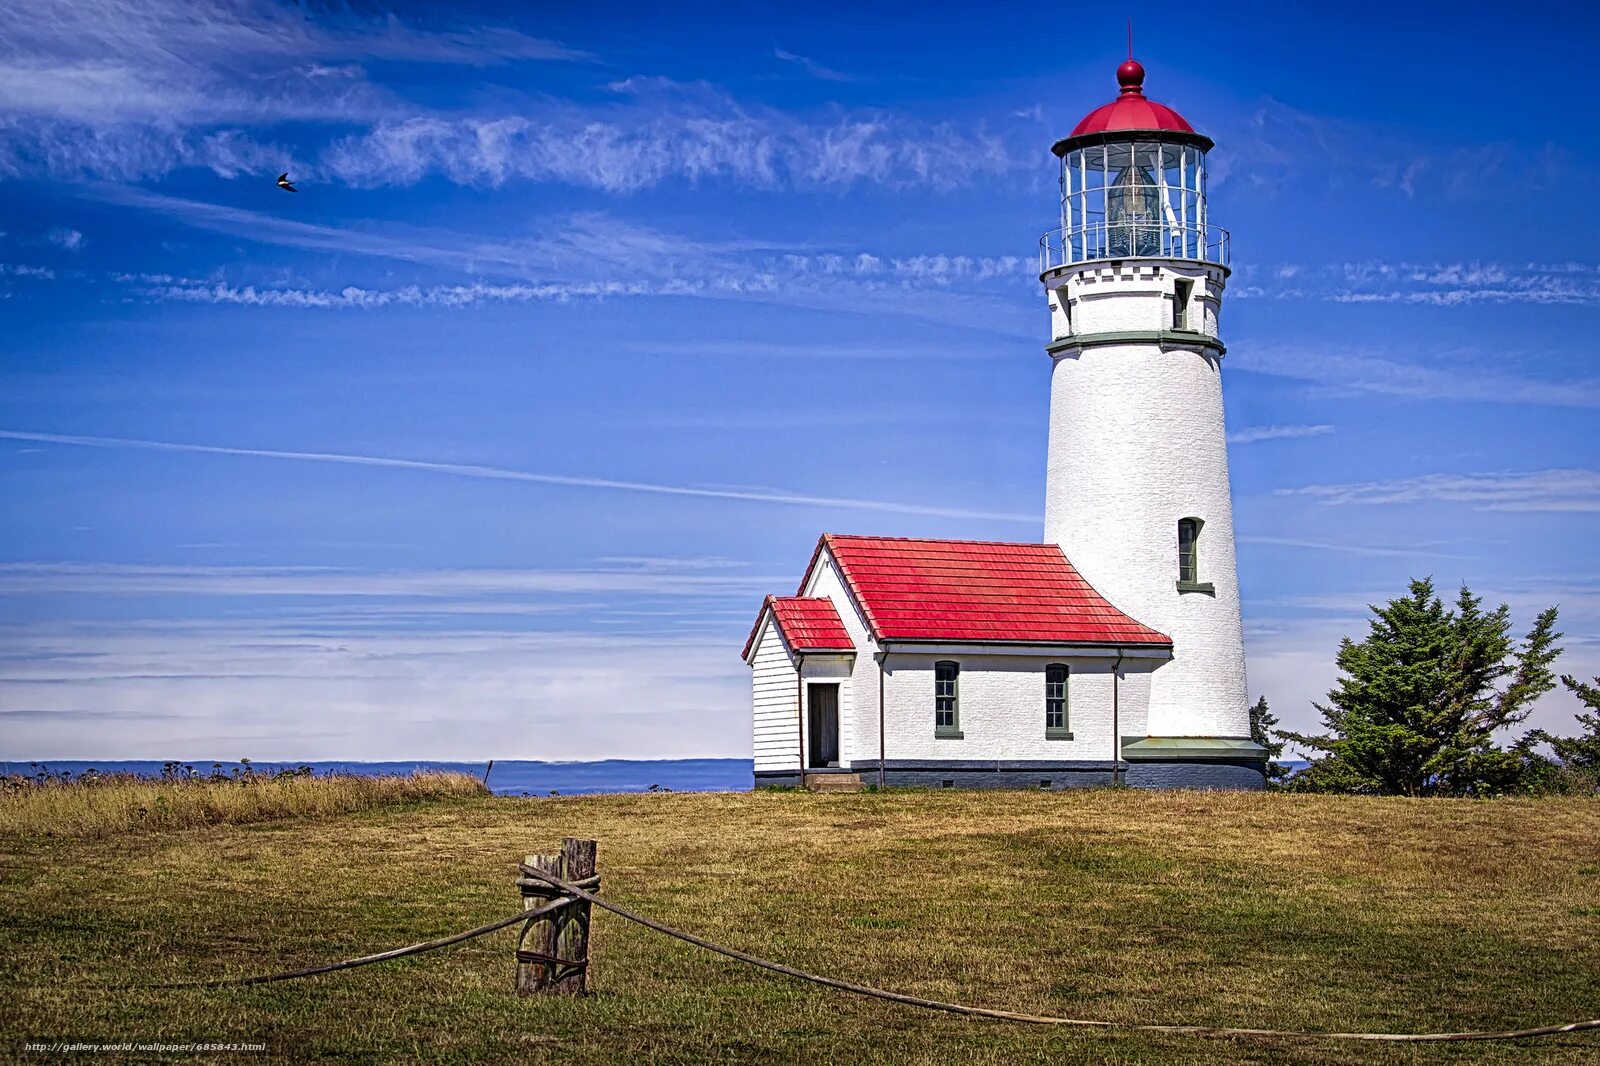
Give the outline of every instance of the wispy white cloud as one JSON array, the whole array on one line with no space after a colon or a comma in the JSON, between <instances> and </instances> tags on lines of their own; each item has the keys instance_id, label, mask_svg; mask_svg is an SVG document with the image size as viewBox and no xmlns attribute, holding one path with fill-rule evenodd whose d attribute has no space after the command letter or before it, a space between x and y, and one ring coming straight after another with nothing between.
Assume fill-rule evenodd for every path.
<instances>
[{"instance_id":1,"label":"wispy white cloud","mask_svg":"<svg viewBox=\"0 0 1600 1066\"><path fill-rule=\"evenodd\" d=\"M646 341L628 342L622 346L629 351L683 357L749 359L754 352L764 359L794 359L832 361L975 360L986 361L1005 357L1005 349L991 345L977 345L956 340L934 341L918 344L887 342L880 344L850 344L773 342L760 338L738 341Z\"/></svg>"},{"instance_id":2,"label":"wispy white cloud","mask_svg":"<svg viewBox=\"0 0 1600 1066\"><path fill-rule=\"evenodd\" d=\"M836 70L808 57L790 52L780 48L774 48L775 57L785 62L799 66L811 77L822 81L847 82L858 80L853 76Z\"/></svg>"},{"instance_id":3,"label":"wispy white cloud","mask_svg":"<svg viewBox=\"0 0 1600 1066\"><path fill-rule=\"evenodd\" d=\"M1522 190L1550 189L1552 180L1580 184L1593 179L1593 167L1560 145L1477 140L1451 143L1431 138L1428 133L1407 134L1391 123L1358 121L1314 112L1268 97L1248 109L1218 115L1211 132L1225 149L1208 160L1214 184L1242 183L1256 193L1272 196L1291 186L1343 190L1355 185L1390 191L1409 200L1448 200L1456 204L1491 203Z\"/></svg>"},{"instance_id":4,"label":"wispy white cloud","mask_svg":"<svg viewBox=\"0 0 1600 1066\"><path fill-rule=\"evenodd\" d=\"M469 307L494 304L638 297L682 297L757 301L805 308L913 316L1009 335L1033 337L1016 315L1017 299L1031 296L1029 266L1021 257L936 254L897 257L864 252L833 252L756 239L706 239L664 231L595 211L548 220L538 232L525 235L492 235L382 223L315 224L244 209L155 193L123 185L96 183L83 189L89 198L157 213L198 228L270 245L405 262L473 278L468 282L322 286L249 283L223 277L187 278L121 273L110 275L141 299L239 306L351 310L391 307ZM931 287L946 293L938 302L906 299Z\"/></svg>"},{"instance_id":5,"label":"wispy white cloud","mask_svg":"<svg viewBox=\"0 0 1600 1066\"><path fill-rule=\"evenodd\" d=\"M762 189L843 187L865 182L892 187L955 187L1007 174L1019 168L1019 157L1002 137L980 129L960 129L949 123L926 125L886 112L842 113L817 119L744 106L728 98L713 101L674 98L608 107L549 105L535 117L427 115L378 123L369 130L334 140L312 165L312 174L358 187L409 184L436 176L461 184L494 187L511 182L551 182L626 194L674 180L693 182L715 180Z\"/></svg>"},{"instance_id":6,"label":"wispy white cloud","mask_svg":"<svg viewBox=\"0 0 1600 1066\"><path fill-rule=\"evenodd\" d=\"M0 429L0 438L72 446L208 454L397 469L480 479L524 482L556 486L663 495L902 514L911 514L1033 524L1040 520L1037 515L937 507L888 501L843 498L774 491L752 491L684 485L672 485L603 478L542 473L486 466L360 455L243 448L92 436L39 433Z\"/></svg>"},{"instance_id":7,"label":"wispy white cloud","mask_svg":"<svg viewBox=\"0 0 1600 1066\"><path fill-rule=\"evenodd\" d=\"M1428 502L1465 503L1478 510L1524 512L1600 512L1600 472L1584 469L1553 469L1544 471L1454 474L1438 473L1412 477L1338 484L1318 484L1278 490L1278 494L1307 496L1328 504L1392 505Z\"/></svg>"},{"instance_id":8,"label":"wispy white cloud","mask_svg":"<svg viewBox=\"0 0 1600 1066\"><path fill-rule=\"evenodd\" d=\"M1280 425L1253 427L1247 427L1228 434L1227 439L1228 444L1246 444L1272 440L1301 438L1326 435L1334 432L1335 428L1332 424L1314 424L1310 425Z\"/></svg>"},{"instance_id":9,"label":"wispy white cloud","mask_svg":"<svg viewBox=\"0 0 1600 1066\"><path fill-rule=\"evenodd\" d=\"M623 563L564 569L471 569L367 572L334 567L186 566L82 563L4 563L0 565L0 595L49 595L136 596L168 594L184 596L451 600L459 609L461 597L505 596L516 602L493 604L498 607L527 607L531 595L638 594L699 598L735 595L756 596L793 580L789 577L714 573L695 566L645 566ZM413 610L440 611L439 603L415 604ZM491 604L473 600L470 605L486 610Z\"/></svg>"},{"instance_id":10,"label":"wispy white cloud","mask_svg":"<svg viewBox=\"0 0 1600 1066\"><path fill-rule=\"evenodd\" d=\"M40 280L52 280L56 278L56 273L49 268L23 264L8 264L0 263L0 277L8 277L28 278Z\"/></svg>"},{"instance_id":11,"label":"wispy white cloud","mask_svg":"<svg viewBox=\"0 0 1600 1066\"><path fill-rule=\"evenodd\" d=\"M9 653L0 663L0 755L12 759L84 757L314 759L654 758L748 755L748 671L737 657L742 625L726 623L719 634L663 634L656 625L610 634L529 631L500 627L330 631L313 623L287 626L193 620L180 624L134 620L113 625L63 624L6 628L0 635ZM639 677L650 678L650 699L640 703Z\"/></svg>"},{"instance_id":12,"label":"wispy white cloud","mask_svg":"<svg viewBox=\"0 0 1600 1066\"><path fill-rule=\"evenodd\" d=\"M936 254L896 257L864 252L815 252L772 241L699 239L594 212L571 215L548 223L541 232L520 237L370 223L334 226L303 222L262 212L165 195L123 185L96 182L83 191L89 198L164 215L190 226L276 246L408 262L450 271L518 279L516 284L404 285L380 290L360 285L323 288L243 285L217 279L178 279L122 274L114 277L151 299L238 305L337 309L406 306L467 307L475 304L636 296L752 297L770 302L932 316L979 323L1011 318L1009 309L945 300L936 308L906 302L900 294L933 286L976 293L1009 293L1030 283L1029 262L1020 257Z\"/></svg>"},{"instance_id":13,"label":"wispy white cloud","mask_svg":"<svg viewBox=\"0 0 1600 1066\"><path fill-rule=\"evenodd\" d=\"M374 309L394 306L463 308L489 303L564 302L574 300L629 296L698 296L707 292L707 285L687 282L652 284L633 282L552 283L535 285L474 283L469 285L411 286L385 290L349 286L336 290L304 288L259 288L251 285L235 286L220 282L177 285L158 285L141 289L142 296L155 300L242 306L329 309Z\"/></svg>"},{"instance_id":14,"label":"wispy white cloud","mask_svg":"<svg viewBox=\"0 0 1600 1066\"><path fill-rule=\"evenodd\" d=\"M297 162L304 153L271 142L272 126L297 123L300 135L327 140L322 125L392 121L419 113L419 108L364 75L364 61L487 66L526 61L583 59L585 53L505 27L363 15L345 6L310 9L262 0L223 0L199 6L168 0L113 5L89 0L45 0L9 9L0 29L0 133L0 176L139 179L197 166L229 178L248 172L273 174L284 161Z\"/></svg>"},{"instance_id":15,"label":"wispy white cloud","mask_svg":"<svg viewBox=\"0 0 1600 1066\"><path fill-rule=\"evenodd\" d=\"M229 120L241 117L243 101L252 93L268 95L259 101L269 108L297 101L314 110L321 94L323 115L348 116L342 109L327 110L328 86L295 87L306 76L325 78L332 70L357 79L362 60L483 67L522 61L590 59L587 53L507 27L407 21L393 15L366 16L348 8L305 9L259 0L216 0L202 8L171 0L147 0L138 4L107 4L86 0L46 0L12 9L0 30L0 101L13 117L51 116L97 125L109 118L139 115L159 120ZM282 113L269 109L257 114L278 118Z\"/></svg>"},{"instance_id":16,"label":"wispy white cloud","mask_svg":"<svg viewBox=\"0 0 1600 1066\"><path fill-rule=\"evenodd\" d=\"M493 65L532 60L579 60L588 54L508 27L364 17L341 8L310 12L257 0L223 0L202 10L167 0L116 6L81 0L48 0L19 9L0 29L0 167L0 175L135 181L197 166L227 177L291 168L306 183L339 182L362 187L409 184L433 177L486 188L513 182L552 182L625 194L670 180L725 181L755 187L836 187L857 184L956 186L1012 172L1025 157L983 126L925 122L889 111L833 109L806 115L746 104L713 87L638 76L613 82L613 99L515 98L503 88L448 110L406 98L404 84L385 85L368 76L366 61ZM812 64L814 77L839 74Z\"/></svg>"},{"instance_id":17,"label":"wispy white cloud","mask_svg":"<svg viewBox=\"0 0 1600 1066\"><path fill-rule=\"evenodd\" d=\"M1506 263L1467 261L1448 263L1389 262L1372 260L1312 266L1293 264L1262 268L1241 267L1241 281L1232 294L1247 299L1324 300L1342 303L1391 303L1430 306L1455 306L1474 304L1586 305L1600 303L1600 264L1567 261Z\"/></svg>"},{"instance_id":18,"label":"wispy white cloud","mask_svg":"<svg viewBox=\"0 0 1600 1066\"><path fill-rule=\"evenodd\" d=\"M1239 543L1291 548L1372 557L1401 557L1427 559L1461 559L1474 557L1448 553L1430 545L1407 546L1390 546L1341 541L1255 535L1239 535L1237 539Z\"/></svg>"},{"instance_id":19,"label":"wispy white cloud","mask_svg":"<svg viewBox=\"0 0 1600 1066\"><path fill-rule=\"evenodd\" d=\"M1313 383L1335 389L1423 399L1584 408L1600 407L1600 379L1556 380L1534 378L1505 372L1501 358L1492 366L1471 366L1465 357L1442 369L1392 358L1385 353L1364 353L1295 346L1259 346L1247 341L1232 346L1228 357L1235 369Z\"/></svg>"},{"instance_id":20,"label":"wispy white cloud","mask_svg":"<svg viewBox=\"0 0 1600 1066\"><path fill-rule=\"evenodd\" d=\"M49 231L44 238L47 242L68 251L75 252L81 250L86 243L86 239L80 231L64 227L58 227Z\"/></svg>"}]
</instances>

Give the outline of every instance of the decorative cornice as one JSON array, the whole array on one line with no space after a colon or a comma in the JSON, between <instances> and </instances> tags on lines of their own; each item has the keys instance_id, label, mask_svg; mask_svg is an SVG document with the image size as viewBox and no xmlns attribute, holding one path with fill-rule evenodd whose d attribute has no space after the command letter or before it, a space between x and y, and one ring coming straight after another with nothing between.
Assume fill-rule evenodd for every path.
<instances>
[{"instance_id":1,"label":"decorative cornice","mask_svg":"<svg viewBox=\"0 0 1600 1066\"><path fill-rule=\"evenodd\" d=\"M1045 346L1046 353L1053 355L1072 349L1083 349L1103 346L1151 343L1166 347L1173 347L1189 349L1201 348L1215 351L1218 356L1226 354L1226 348L1218 339L1209 335L1192 331L1158 330L1139 331L1135 330L1077 334L1057 339Z\"/></svg>"}]
</instances>

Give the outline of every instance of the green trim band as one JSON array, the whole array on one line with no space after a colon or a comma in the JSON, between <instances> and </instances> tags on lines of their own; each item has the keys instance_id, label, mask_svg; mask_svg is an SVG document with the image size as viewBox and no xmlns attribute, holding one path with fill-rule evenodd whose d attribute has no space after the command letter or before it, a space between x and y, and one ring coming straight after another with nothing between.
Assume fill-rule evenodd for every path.
<instances>
[{"instance_id":1,"label":"green trim band","mask_svg":"<svg viewBox=\"0 0 1600 1066\"><path fill-rule=\"evenodd\" d=\"M1215 584L1208 582L1193 582L1178 580L1176 586L1179 593L1202 593L1215 596Z\"/></svg>"},{"instance_id":2,"label":"green trim band","mask_svg":"<svg viewBox=\"0 0 1600 1066\"><path fill-rule=\"evenodd\" d=\"M1265 761L1269 755L1263 746L1245 738L1191 737L1123 737L1120 756L1128 762L1181 760L1208 761Z\"/></svg>"},{"instance_id":3,"label":"green trim band","mask_svg":"<svg viewBox=\"0 0 1600 1066\"><path fill-rule=\"evenodd\" d=\"M1226 347L1216 338L1199 332L1167 330L1152 330L1148 331L1121 331L1079 334L1057 339L1045 346L1046 353L1053 355L1069 349L1140 343L1153 343L1164 346L1212 349L1220 356L1226 354Z\"/></svg>"}]
</instances>

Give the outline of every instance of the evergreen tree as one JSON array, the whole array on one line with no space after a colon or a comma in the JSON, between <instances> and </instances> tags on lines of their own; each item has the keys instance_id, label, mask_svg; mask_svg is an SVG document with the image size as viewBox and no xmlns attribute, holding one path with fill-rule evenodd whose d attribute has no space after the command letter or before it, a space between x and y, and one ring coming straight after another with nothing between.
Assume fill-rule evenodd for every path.
<instances>
[{"instance_id":1,"label":"evergreen tree","mask_svg":"<svg viewBox=\"0 0 1600 1066\"><path fill-rule=\"evenodd\" d=\"M1263 694L1249 710L1250 739L1267 749L1266 777L1269 784L1281 783L1288 769L1276 761L1281 755L1285 745L1276 729L1279 720L1270 713L1267 701Z\"/></svg>"},{"instance_id":2,"label":"evergreen tree","mask_svg":"<svg viewBox=\"0 0 1600 1066\"><path fill-rule=\"evenodd\" d=\"M1580 779L1577 787L1593 790L1600 789L1600 677L1594 678L1593 683L1583 682L1572 676L1562 676L1561 681L1591 713L1578 713L1576 717L1583 731L1576 737L1556 737L1543 730L1536 730L1529 734L1529 741L1547 743L1564 770Z\"/></svg>"},{"instance_id":3,"label":"evergreen tree","mask_svg":"<svg viewBox=\"0 0 1600 1066\"><path fill-rule=\"evenodd\" d=\"M1519 647L1511 638L1509 609L1505 604L1488 613L1463 584L1453 608L1446 609L1429 579L1411 581L1409 595L1375 608L1365 641L1342 640L1336 657L1341 676L1326 705L1317 704L1326 731L1320 735L1279 734L1319 756L1289 783L1293 789L1380 794L1478 796L1523 790L1533 785L1539 760L1526 740L1508 751L1496 746L1495 733L1524 721L1535 699L1555 686L1551 665L1558 655L1555 606L1543 611Z\"/></svg>"}]
</instances>

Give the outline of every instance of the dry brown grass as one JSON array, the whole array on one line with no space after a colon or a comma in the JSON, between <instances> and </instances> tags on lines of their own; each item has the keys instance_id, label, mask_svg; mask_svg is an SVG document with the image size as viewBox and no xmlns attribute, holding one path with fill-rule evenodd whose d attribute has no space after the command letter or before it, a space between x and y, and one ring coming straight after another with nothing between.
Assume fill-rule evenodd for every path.
<instances>
[{"instance_id":1,"label":"dry brown grass","mask_svg":"<svg viewBox=\"0 0 1600 1066\"><path fill-rule=\"evenodd\" d=\"M166 831L212 825L233 825L285 818L315 818L425 800L488 795L488 790L472 775L453 772L422 771L402 776L319 775L274 776L262 774L233 779L195 778L167 780L121 776L28 784L0 791L0 834L24 837L102 837L137 831Z\"/></svg>"},{"instance_id":2,"label":"dry brown grass","mask_svg":"<svg viewBox=\"0 0 1600 1066\"><path fill-rule=\"evenodd\" d=\"M466 928L517 908L514 864L524 853L553 850L564 834L598 838L605 894L670 923L771 958L911 994L1032 1012L1105 1019L1319 1029L1421 1030L1514 1027L1600 1015L1600 800L1482 802L1199 793L938 793L838 795L790 793L470 800L324 819L72 841L0 838L0 1028L15 1055L23 1040L205 1039L267 1042L267 1058L507 1062L913 1062L1600 1063L1600 1036L1534 1043L1412 1047L1283 1040L1234 1041L1042 1029L929 1014L780 979L596 914L594 995L581 1001L525 1001L512 995L511 931L415 960L259 989L108 992L104 986L265 971L340 958Z\"/></svg>"}]
</instances>

